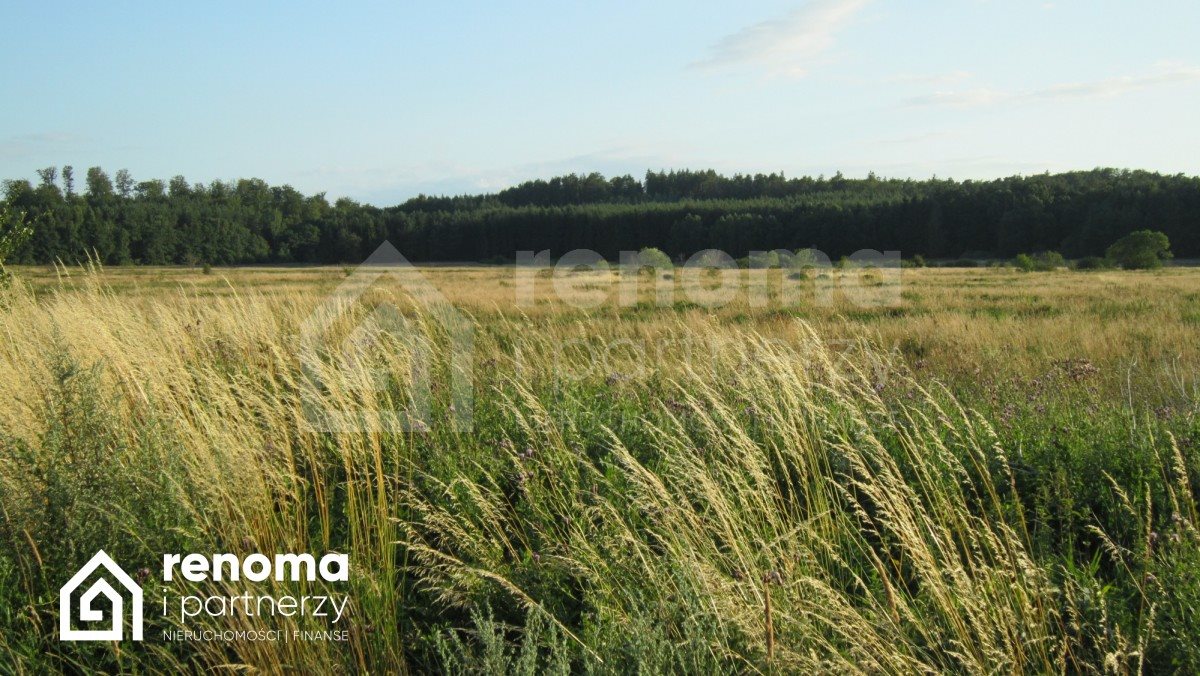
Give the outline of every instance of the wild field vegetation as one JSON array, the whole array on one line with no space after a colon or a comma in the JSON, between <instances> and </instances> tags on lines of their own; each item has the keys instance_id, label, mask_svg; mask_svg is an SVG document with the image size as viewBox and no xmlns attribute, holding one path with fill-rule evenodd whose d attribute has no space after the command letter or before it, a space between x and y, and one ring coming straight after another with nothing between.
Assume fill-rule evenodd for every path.
<instances>
[{"instance_id":1,"label":"wild field vegetation","mask_svg":"<svg viewBox=\"0 0 1200 676\"><path fill-rule=\"evenodd\" d=\"M444 268L421 271L474 326L472 424L451 408L445 328L386 280L322 335L329 348L317 365L302 362L298 335L314 308L352 271L338 268L18 270L0 296L0 547L0 664L29 673L78 667L141 672L248 666L268 671L664 672L1195 672L1200 670L1200 422L1196 416L1200 369L1200 273L1190 270L1019 273L1011 269L904 271L901 305L866 309L847 302L816 303L806 277L797 304L731 302L713 310L678 295L664 305L647 291L632 305L609 300L582 310L577 296L610 292L614 273L580 273L562 295L540 276L533 303L519 305L512 268ZM339 551L350 554L352 609L347 642L166 644L153 621L143 646L59 643L55 637L58 586L100 547L129 569L157 570L163 552ZM410 320L408 337L376 330L350 361L337 348L380 304L394 305ZM429 374L433 402L429 422L391 425L387 413L413 410L416 373ZM355 423L331 429L310 413L314 404ZM180 592L223 593L222 583L177 583Z\"/></svg>"}]
</instances>

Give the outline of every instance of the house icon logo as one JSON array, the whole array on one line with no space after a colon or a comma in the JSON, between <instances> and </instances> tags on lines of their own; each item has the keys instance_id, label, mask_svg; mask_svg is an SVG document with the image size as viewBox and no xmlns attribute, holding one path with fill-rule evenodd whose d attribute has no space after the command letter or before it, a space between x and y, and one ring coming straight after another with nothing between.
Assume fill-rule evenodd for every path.
<instances>
[{"instance_id":1,"label":"house icon logo","mask_svg":"<svg viewBox=\"0 0 1200 676\"><path fill-rule=\"evenodd\" d=\"M449 415L445 420L461 432L472 429L474 326L470 318L462 313L412 264L389 242L385 241L309 314L299 327L299 355L306 377L300 392L305 418L327 432L358 431L372 427L391 432L402 430L428 431L435 424L434 405L439 387L443 386ZM399 401L393 398L399 370L377 365L406 360L408 371ZM345 406L344 401L379 401L380 406ZM401 305L418 308L411 316L400 310ZM435 382L434 372L445 373L445 382ZM340 332L337 327L348 320L353 326ZM371 410L371 417L360 416L364 408ZM372 290L381 291L382 297L372 298Z\"/></svg>"},{"instance_id":2,"label":"house icon logo","mask_svg":"<svg viewBox=\"0 0 1200 676\"><path fill-rule=\"evenodd\" d=\"M114 579L131 597L131 614L132 640L139 641L143 639L143 591L129 575L124 572L106 552L100 549L60 590L60 641L123 641L124 596L103 576L79 596L79 615L74 619L84 622L96 622L104 619L101 610L92 607L98 596L103 595L110 601L112 609L112 625L109 629L86 630L72 628L72 597L77 589L101 567L104 573Z\"/></svg>"}]
</instances>

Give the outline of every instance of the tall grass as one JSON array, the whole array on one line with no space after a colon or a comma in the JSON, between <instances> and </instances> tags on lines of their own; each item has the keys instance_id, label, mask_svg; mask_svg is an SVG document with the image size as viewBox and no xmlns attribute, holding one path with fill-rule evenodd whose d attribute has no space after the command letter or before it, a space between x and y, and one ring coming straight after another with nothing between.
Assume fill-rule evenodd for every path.
<instances>
[{"instance_id":1,"label":"tall grass","mask_svg":"<svg viewBox=\"0 0 1200 676\"><path fill-rule=\"evenodd\" d=\"M0 405L0 660L17 672L76 667L136 671L248 666L267 671L627 671L864 672L1131 671L1200 668L1200 539L1196 531L1195 417L1133 422L1122 406L1102 410L1083 442L1059 434L1066 410L1001 421L963 405L958 394L913 374L896 352L834 349L799 319L771 335L692 313L647 326L595 316L490 314L476 323L474 428L455 425L443 352L444 331L393 289L383 288L330 330L316 361L303 359L297 333L323 294L261 287L203 296L188 288L119 295L90 274L38 296L17 283L0 298L0 378L8 393ZM270 583L254 593L349 593L353 600L347 642L164 644L155 624L143 645L65 644L55 638L57 587L99 547L130 569L156 571L163 552L346 552L351 560L351 583ZM379 331L349 358L340 346L377 301L401 307L418 339ZM414 366L432 373L432 420L405 425L415 409ZM662 347L608 351L601 365L581 345L588 341ZM177 583L177 592L239 593L252 585ZM275 618L271 628L321 628L310 618ZM1097 460L1074 469L1089 447Z\"/></svg>"}]
</instances>

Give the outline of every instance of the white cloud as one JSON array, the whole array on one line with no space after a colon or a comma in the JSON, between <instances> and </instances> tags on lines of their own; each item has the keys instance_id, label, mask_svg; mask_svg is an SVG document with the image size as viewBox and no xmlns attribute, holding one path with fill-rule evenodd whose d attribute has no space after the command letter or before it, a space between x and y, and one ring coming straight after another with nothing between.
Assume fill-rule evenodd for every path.
<instances>
[{"instance_id":1,"label":"white cloud","mask_svg":"<svg viewBox=\"0 0 1200 676\"><path fill-rule=\"evenodd\" d=\"M947 85L962 82L971 78L973 73L963 70L939 74L924 75L908 74L899 74L886 79L885 82L899 84Z\"/></svg>"},{"instance_id":2,"label":"white cloud","mask_svg":"<svg viewBox=\"0 0 1200 676\"><path fill-rule=\"evenodd\" d=\"M958 133L944 130L934 131L904 136L891 137L874 140L863 140L861 143L865 145L905 145L921 143L951 137Z\"/></svg>"},{"instance_id":3,"label":"white cloud","mask_svg":"<svg viewBox=\"0 0 1200 676\"><path fill-rule=\"evenodd\" d=\"M57 132L38 132L11 136L5 139L0 139L0 158L9 159L20 159L76 146L87 141L84 137L73 134Z\"/></svg>"},{"instance_id":4,"label":"white cloud","mask_svg":"<svg viewBox=\"0 0 1200 676\"><path fill-rule=\"evenodd\" d=\"M1038 89L1022 91L1006 91L987 88L952 91L940 91L907 99L905 103L910 106L938 106L973 107L1012 103L1066 101L1099 98L1111 98L1131 92L1156 86L1200 80L1200 68L1176 64L1160 64L1153 73L1137 76L1123 76L1088 82L1065 83Z\"/></svg>"},{"instance_id":5,"label":"white cloud","mask_svg":"<svg viewBox=\"0 0 1200 676\"><path fill-rule=\"evenodd\" d=\"M812 0L806 4L793 10L782 16L751 25L727 36L711 47L709 56L691 64L695 68L712 69L736 65L753 64L766 67L774 71L794 75L804 75L815 60L833 45L837 33L844 28L859 11L868 4L869 0Z\"/></svg>"}]
</instances>

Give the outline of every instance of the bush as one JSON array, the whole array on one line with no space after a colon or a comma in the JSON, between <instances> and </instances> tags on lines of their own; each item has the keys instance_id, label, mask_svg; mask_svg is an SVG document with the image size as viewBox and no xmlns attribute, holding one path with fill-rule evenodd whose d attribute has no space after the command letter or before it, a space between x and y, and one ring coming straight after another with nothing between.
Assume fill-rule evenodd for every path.
<instances>
[{"instance_id":1,"label":"bush","mask_svg":"<svg viewBox=\"0 0 1200 676\"><path fill-rule=\"evenodd\" d=\"M803 271L810 268L827 267L821 257L816 250L809 248L799 250L789 259L789 267L794 270Z\"/></svg>"},{"instance_id":2,"label":"bush","mask_svg":"<svg viewBox=\"0 0 1200 676\"><path fill-rule=\"evenodd\" d=\"M24 214L19 212L14 213L10 211L5 203L0 202L0 281L7 280L7 274L3 269L3 265L7 257L32 236L32 229L24 224Z\"/></svg>"},{"instance_id":3,"label":"bush","mask_svg":"<svg viewBox=\"0 0 1200 676\"><path fill-rule=\"evenodd\" d=\"M1053 251L1048 251L1031 255L1027 254L1020 254L1014 259L1013 263L1019 270L1027 272L1038 271L1052 271L1063 267L1067 267L1067 262L1060 253Z\"/></svg>"},{"instance_id":4,"label":"bush","mask_svg":"<svg viewBox=\"0 0 1200 676\"><path fill-rule=\"evenodd\" d=\"M651 270L667 270L673 267L669 256L659 249L651 247L641 249L638 255L638 266L640 270L650 269Z\"/></svg>"},{"instance_id":5,"label":"bush","mask_svg":"<svg viewBox=\"0 0 1200 676\"><path fill-rule=\"evenodd\" d=\"M1148 230L1140 230L1129 234L1120 239L1108 248L1106 255L1125 269L1155 269L1161 267L1164 261L1172 258L1168 236L1161 232Z\"/></svg>"},{"instance_id":6,"label":"bush","mask_svg":"<svg viewBox=\"0 0 1200 676\"><path fill-rule=\"evenodd\" d=\"M759 252L752 255L748 258L748 267L760 269L767 268L780 268L780 257L776 251L769 251L767 252Z\"/></svg>"},{"instance_id":7,"label":"bush","mask_svg":"<svg viewBox=\"0 0 1200 676\"><path fill-rule=\"evenodd\" d=\"M1055 251L1048 251L1034 255L1033 259L1039 270L1044 270L1049 271L1067 267L1067 262L1061 254Z\"/></svg>"},{"instance_id":8,"label":"bush","mask_svg":"<svg viewBox=\"0 0 1200 676\"><path fill-rule=\"evenodd\" d=\"M1082 271L1097 270L1107 270L1115 267L1114 262L1107 258L1094 256L1083 258L1075 262L1074 269Z\"/></svg>"}]
</instances>

